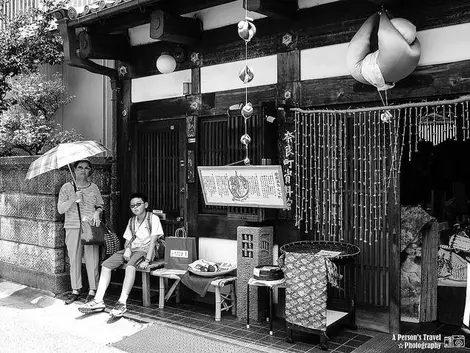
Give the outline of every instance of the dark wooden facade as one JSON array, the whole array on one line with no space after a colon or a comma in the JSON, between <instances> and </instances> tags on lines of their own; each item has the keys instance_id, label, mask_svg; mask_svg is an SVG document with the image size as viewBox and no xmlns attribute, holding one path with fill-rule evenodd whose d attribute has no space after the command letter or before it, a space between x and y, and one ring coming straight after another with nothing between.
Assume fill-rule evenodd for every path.
<instances>
[{"instance_id":1,"label":"dark wooden facade","mask_svg":"<svg viewBox=\"0 0 470 353\"><path fill-rule=\"evenodd\" d=\"M151 208L166 210L169 219L165 222L165 231L170 233L178 226L186 225L190 235L236 239L236 226L248 224L270 224L275 226L275 243L282 245L291 241L312 239L312 234L301 232L295 227L293 217L280 217L278 213L265 214L263 210L254 210L208 207L203 204L197 179L188 169L188 158L194 166L214 164L224 165L241 159L240 128L236 112L228 112L228 107L245 100L245 90L234 90L201 94L200 67L240 60L244 59L244 46L237 34L236 24L199 33L193 38L185 39L183 45L186 51L199 53L199 61L184 60L177 69L192 69L192 86L191 95L136 104L131 104L131 79L157 74L155 63L156 55L182 44L168 41L134 47L119 43L107 49L107 54L98 49L100 56L118 60L116 67L126 66L126 73L120 74L114 69L99 69L89 61L93 56L75 58L75 29L85 28L90 34L98 33L101 43L131 27L149 22L150 14L159 9L178 15L229 2L221 0L187 1L146 1L137 4L132 0L119 10L105 9L94 18L87 16L81 19L67 20L65 12L57 14L71 64L109 76L115 84L115 122L116 186L120 193L120 214L127 215L127 198L131 192L143 189L151 195ZM258 34L250 43L249 58L277 55L277 84L250 88L249 96L257 111L251 123L253 141L253 164L260 164L264 158L277 163L276 145L279 135L262 119L266 115L277 116L275 130L280 131L291 116L290 107L356 107L382 104L374 87L364 85L347 76L300 81L300 50L348 42L368 16L379 8L376 4L363 0L348 0L335 2L299 11L285 11L268 7L268 17L257 21ZM388 98L395 102L452 97L470 93L470 60L420 67L408 77L397 83ZM461 0L415 0L410 4L400 0L387 8L395 15L407 18L421 30L470 22L470 2ZM388 296L378 296L372 282L366 281L369 289L359 288L359 301L365 304L390 308L389 330L399 333L399 254L397 249L398 239L393 235L388 260L390 286ZM188 116L197 124L194 140L188 141ZM292 36L291 44L283 44L282 38L286 33ZM148 141L161 145L162 149L153 150ZM287 9L291 9L292 1L281 1ZM182 33L174 33L167 38L181 38ZM375 248L366 256L374 256ZM115 54L126 52L125 57Z\"/></svg>"}]
</instances>

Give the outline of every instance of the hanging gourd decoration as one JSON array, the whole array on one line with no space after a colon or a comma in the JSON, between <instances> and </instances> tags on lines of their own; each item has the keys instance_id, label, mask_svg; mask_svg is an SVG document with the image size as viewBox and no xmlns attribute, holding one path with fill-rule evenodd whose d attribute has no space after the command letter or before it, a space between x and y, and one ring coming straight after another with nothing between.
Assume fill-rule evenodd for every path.
<instances>
[{"instance_id":1,"label":"hanging gourd decoration","mask_svg":"<svg viewBox=\"0 0 470 353\"><path fill-rule=\"evenodd\" d=\"M250 144L251 142L251 137L247 134L245 134L241 136L240 141L242 144L246 146Z\"/></svg>"},{"instance_id":2,"label":"hanging gourd decoration","mask_svg":"<svg viewBox=\"0 0 470 353\"><path fill-rule=\"evenodd\" d=\"M350 41L347 52L347 64L350 74L358 81L365 84L370 84L376 87L378 91L385 91L393 87L395 83L411 74L417 66L420 58L421 50L419 41L416 37L416 27L408 20L401 18L394 18L391 21L384 10L380 13L376 13L369 17ZM378 23L377 37L378 47L376 51L371 46L371 42L373 38Z\"/></svg>"},{"instance_id":3,"label":"hanging gourd decoration","mask_svg":"<svg viewBox=\"0 0 470 353\"><path fill-rule=\"evenodd\" d=\"M244 105L241 111L242 116L246 119L248 119L252 116L253 112L253 107L251 103L249 101L248 103Z\"/></svg>"},{"instance_id":4,"label":"hanging gourd decoration","mask_svg":"<svg viewBox=\"0 0 470 353\"><path fill-rule=\"evenodd\" d=\"M238 25L238 33L239 37L249 43L256 33L256 26L252 23L253 19L246 17L246 19L239 22Z\"/></svg>"},{"instance_id":5,"label":"hanging gourd decoration","mask_svg":"<svg viewBox=\"0 0 470 353\"><path fill-rule=\"evenodd\" d=\"M251 67L247 66L246 66L240 70L238 75L241 81L245 84L251 82L254 78L254 73Z\"/></svg>"}]
</instances>

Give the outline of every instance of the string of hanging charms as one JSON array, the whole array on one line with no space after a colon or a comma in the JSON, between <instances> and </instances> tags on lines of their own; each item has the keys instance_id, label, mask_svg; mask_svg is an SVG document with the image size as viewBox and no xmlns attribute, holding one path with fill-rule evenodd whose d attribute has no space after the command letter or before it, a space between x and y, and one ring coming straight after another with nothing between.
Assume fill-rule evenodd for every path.
<instances>
[{"instance_id":1,"label":"string of hanging charms","mask_svg":"<svg viewBox=\"0 0 470 353\"><path fill-rule=\"evenodd\" d=\"M293 109L295 113L295 191L296 207L295 218L297 227L313 234L315 240L341 241L346 239L370 245L388 238L387 226L390 205L400 206L400 190L399 185L402 159L406 145L408 149L407 157L410 161L422 140L437 144L450 139L462 141L470 140L470 118L469 107L470 95L453 100L415 103L384 107L342 110L311 110ZM388 112L386 121L383 114L384 109Z\"/></svg>"}]
</instances>

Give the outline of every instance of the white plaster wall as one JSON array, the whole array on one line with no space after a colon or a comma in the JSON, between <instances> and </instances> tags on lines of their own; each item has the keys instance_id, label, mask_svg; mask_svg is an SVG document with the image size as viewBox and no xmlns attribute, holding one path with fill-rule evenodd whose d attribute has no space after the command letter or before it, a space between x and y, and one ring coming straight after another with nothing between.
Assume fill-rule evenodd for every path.
<instances>
[{"instance_id":1,"label":"white plaster wall","mask_svg":"<svg viewBox=\"0 0 470 353\"><path fill-rule=\"evenodd\" d=\"M57 66L44 66L41 71L50 77L55 73L61 74L64 83L70 95L74 96L70 104L60 107L55 116L55 120L61 124L63 130L67 130L74 129L81 134L87 139L99 141L111 150L112 146L112 104L111 100L112 96L110 79L106 76L91 73L83 69L72 67L65 64ZM114 61L95 61L98 63L113 67Z\"/></svg>"},{"instance_id":2,"label":"white plaster wall","mask_svg":"<svg viewBox=\"0 0 470 353\"><path fill-rule=\"evenodd\" d=\"M229 262L233 264L237 264L237 241L235 240L221 239L215 238L199 237L199 259L204 259L209 261L218 262Z\"/></svg>"},{"instance_id":3,"label":"white plaster wall","mask_svg":"<svg viewBox=\"0 0 470 353\"><path fill-rule=\"evenodd\" d=\"M134 103L183 96L183 82L191 82L191 70L184 70L166 74L162 74L133 79L131 81L131 101Z\"/></svg>"},{"instance_id":4,"label":"white plaster wall","mask_svg":"<svg viewBox=\"0 0 470 353\"><path fill-rule=\"evenodd\" d=\"M205 31L230 25L235 24L244 19L246 14L254 20L267 17L266 16L258 13L248 11L247 14L243 6L243 0L238 0L232 2L191 13L185 14L182 16L200 19L203 24L203 29ZM237 30L235 26L234 30Z\"/></svg>"},{"instance_id":5,"label":"white plaster wall","mask_svg":"<svg viewBox=\"0 0 470 353\"><path fill-rule=\"evenodd\" d=\"M250 83L246 84L243 83L238 76L239 71L245 67L245 60L210 66L201 67L201 93L205 93L230 90L264 85L275 84L277 83L277 55L269 56L247 60L247 65L251 67L254 73L254 78Z\"/></svg>"},{"instance_id":6,"label":"white plaster wall","mask_svg":"<svg viewBox=\"0 0 470 353\"><path fill-rule=\"evenodd\" d=\"M461 61L470 59L470 23L438 28L416 32L421 45L421 56L418 66L430 65ZM317 79L347 75L349 75L346 63L346 55L349 42L334 45L301 50L301 80Z\"/></svg>"}]
</instances>

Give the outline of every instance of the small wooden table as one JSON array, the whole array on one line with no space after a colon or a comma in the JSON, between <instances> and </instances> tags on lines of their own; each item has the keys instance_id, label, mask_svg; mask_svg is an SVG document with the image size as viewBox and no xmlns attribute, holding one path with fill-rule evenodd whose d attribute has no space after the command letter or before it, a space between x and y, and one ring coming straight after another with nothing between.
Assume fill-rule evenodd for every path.
<instances>
[{"instance_id":1,"label":"small wooden table","mask_svg":"<svg viewBox=\"0 0 470 353\"><path fill-rule=\"evenodd\" d=\"M247 311L247 322L246 327L249 328L249 302L250 294L249 296L250 286L264 287L268 288L269 296L269 320L270 324L269 331L269 335L273 335L272 323L273 319L272 305L272 293L274 288L285 288L285 278L278 280L268 281L262 280L258 280L253 277L248 280L247 286L247 305L246 303Z\"/></svg>"},{"instance_id":2,"label":"small wooden table","mask_svg":"<svg viewBox=\"0 0 470 353\"><path fill-rule=\"evenodd\" d=\"M169 300L176 288L176 302L179 303L179 289L177 288L181 280L181 277L188 271L184 270L177 270L161 268L153 271L150 273L154 276L159 276L159 308L163 309L165 301ZM167 293L165 293L165 280L169 279L173 279L174 281L173 285L169 288Z\"/></svg>"}]
</instances>

